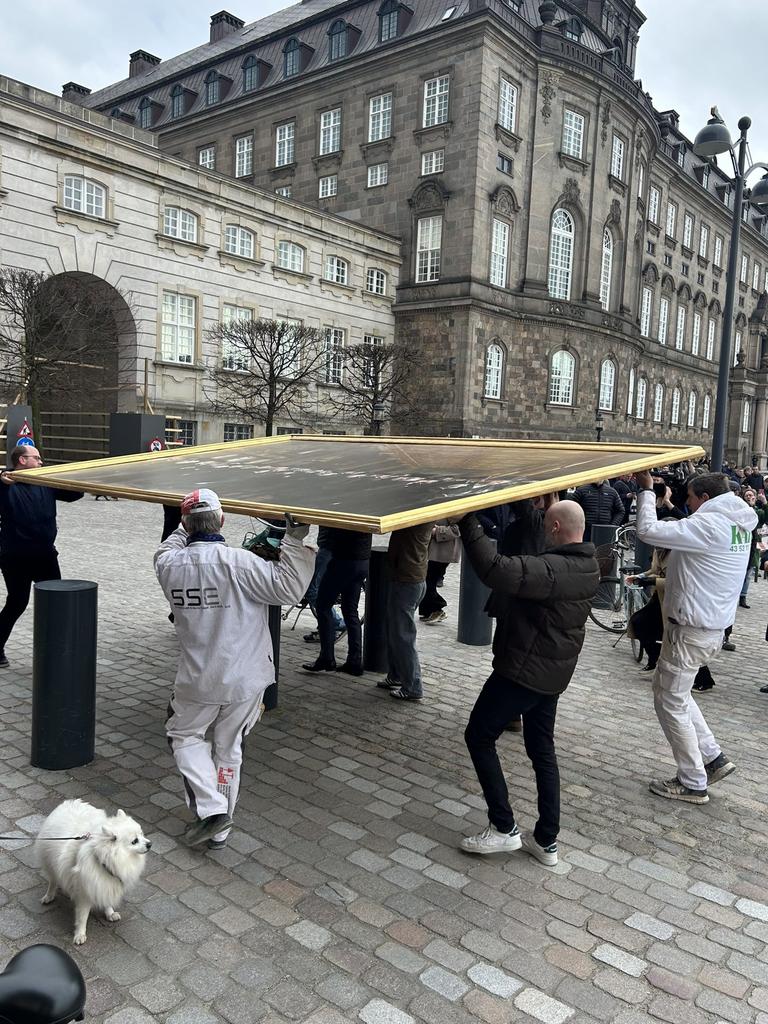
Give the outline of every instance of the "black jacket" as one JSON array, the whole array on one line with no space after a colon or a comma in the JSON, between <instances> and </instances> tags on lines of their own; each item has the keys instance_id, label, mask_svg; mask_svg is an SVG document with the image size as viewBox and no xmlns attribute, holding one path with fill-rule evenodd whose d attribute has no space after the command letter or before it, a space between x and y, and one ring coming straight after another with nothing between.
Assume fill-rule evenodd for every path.
<instances>
[{"instance_id":1,"label":"black jacket","mask_svg":"<svg viewBox=\"0 0 768 1024\"><path fill-rule=\"evenodd\" d=\"M474 516L470 515L461 522L460 527L467 556L480 579L492 589L493 613L498 621L493 643L493 668L499 674L524 687L544 694L559 694L566 689L575 669L585 636L585 622L598 587L599 571L592 543L571 544L551 549L538 556L503 556L497 554Z\"/></svg>"},{"instance_id":2,"label":"black jacket","mask_svg":"<svg viewBox=\"0 0 768 1024\"><path fill-rule=\"evenodd\" d=\"M56 514L56 500L71 502L83 497L82 492L55 489L43 486L36 486L17 482L10 485L0 483L0 554L7 556L23 556L32 554L49 553L55 550L54 544L57 533Z\"/></svg>"},{"instance_id":3,"label":"black jacket","mask_svg":"<svg viewBox=\"0 0 768 1024\"><path fill-rule=\"evenodd\" d=\"M636 491L636 487L629 482L621 479L616 479L611 485L618 494L624 506L625 512L622 525L629 521L631 507Z\"/></svg>"},{"instance_id":4,"label":"black jacket","mask_svg":"<svg viewBox=\"0 0 768 1024\"><path fill-rule=\"evenodd\" d=\"M584 512L586 527L584 537L585 541L589 539L592 525L609 525L618 526L622 524L625 514L625 508L620 496L612 486L605 482L601 484L590 484L577 488L572 499L582 506Z\"/></svg>"},{"instance_id":5,"label":"black jacket","mask_svg":"<svg viewBox=\"0 0 768 1024\"><path fill-rule=\"evenodd\" d=\"M372 534L338 528L326 528L323 546L331 551L333 558L342 561L361 561L370 559L372 541Z\"/></svg>"}]
</instances>

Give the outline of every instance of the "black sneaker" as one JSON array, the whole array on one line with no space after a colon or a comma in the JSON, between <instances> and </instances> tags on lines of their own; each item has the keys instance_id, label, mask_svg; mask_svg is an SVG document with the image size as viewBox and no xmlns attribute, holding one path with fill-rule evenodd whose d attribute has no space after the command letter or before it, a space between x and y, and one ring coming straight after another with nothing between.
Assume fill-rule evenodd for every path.
<instances>
[{"instance_id":1,"label":"black sneaker","mask_svg":"<svg viewBox=\"0 0 768 1024\"><path fill-rule=\"evenodd\" d=\"M698 804L703 804L709 801L707 789L699 790L694 790L683 785L677 777L669 780L654 780L649 783L649 790L656 795L669 799Z\"/></svg>"},{"instance_id":2,"label":"black sneaker","mask_svg":"<svg viewBox=\"0 0 768 1024\"><path fill-rule=\"evenodd\" d=\"M400 685L399 681L392 679L388 674L384 679L377 682L377 688L391 690L398 689Z\"/></svg>"},{"instance_id":3,"label":"black sneaker","mask_svg":"<svg viewBox=\"0 0 768 1024\"><path fill-rule=\"evenodd\" d=\"M422 694L415 694L407 690L400 685L397 689L390 689L389 694L394 699L405 701L412 701L414 702L422 700Z\"/></svg>"},{"instance_id":4,"label":"black sneaker","mask_svg":"<svg viewBox=\"0 0 768 1024\"><path fill-rule=\"evenodd\" d=\"M725 754L721 752L719 756L705 766L709 786L725 778L736 770L735 764L731 762Z\"/></svg>"},{"instance_id":5,"label":"black sneaker","mask_svg":"<svg viewBox=\"0 0 768 1024\"><path fill-rule=\"evenodd\" d=\"M329 663L323 662L318 659L312 663L306 663L301 666L307 672L315 673L325 671L337 671L336 663L334 662Z\"/></svg>"},{"instance_id":6,"label":"black sneaker","mask_svg":"<svg viewBox=\"0 0 768 1024\"><path fill-rule=\"evenodd\" d=\"M736 645L730 641L726 639L723 643L721 648L723 651L732 652L736 650Z\"/></svg>"},{"instance_id":7,"label":"black sneaker","mask_svg":"<svg viewBox=\"0 0 768 1024\"><path fill-rule=\"evenodd\" d=\"M339 672L359 677L363 675L364 671L362 665L355 663L351 663L347 661L338 668Z\"/></svg>"},{"instance_id":8,"label":"black sneaker","mask_svg":"<svg viewBox=\"0 0 768 1024\"><path fill-rule=\"evenodd\" d=\"M699 693L708 691L712 689L715 685L714 679L706 682L695 682L692 686L692 690Z\"/></svg>"},{"instance_id":9,"label":"black sneaker","mask_svg":"<svg viewBox=\"0 0 768 1024\"><path fill-rule=\"evenodd\" d=\"M195 846L200 845L212 839L215 835L232 827L233 821L229 814L219 813L203 819L197 819L184 833L183 840L187 846Z\"/></svg>"},{"instance_id":10,"label":"black sneaker","mask_svg":"<svg viewBox=\"0 0 768 1024\"><path fill-rule=\"evenodd\" d=\"M9 661L4 652L5 651L0 651L0 668L9 667Z\"/></svg>"},{"instance_id":11,"label":"black sneaker","mask_svg":"<svg viewBox=\"0 0 768 1024\"><path fill-rule=\"evenodd\" d=\"M213 838L208 840L207 845L208 849L213 851L220 850L226 848L228 840L228 836L218 840Z\"/></svg>"}]
</instances>

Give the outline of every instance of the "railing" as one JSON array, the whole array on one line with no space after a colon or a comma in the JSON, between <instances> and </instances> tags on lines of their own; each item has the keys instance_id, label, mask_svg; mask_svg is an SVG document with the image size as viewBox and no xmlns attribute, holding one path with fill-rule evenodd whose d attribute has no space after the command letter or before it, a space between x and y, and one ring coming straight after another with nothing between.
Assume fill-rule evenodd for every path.
<instances>
[{"instance_id":1,"label":"railing","mask_svg":"<svg viewBox=\"0 0 768 1024\"><path fill-rule=\"evenodd\" d=\"M109 453L109 413L62 412L41 412L41 442L42 453L46 464L56 464L107 457Z\"/></svg>"}]
</instances>

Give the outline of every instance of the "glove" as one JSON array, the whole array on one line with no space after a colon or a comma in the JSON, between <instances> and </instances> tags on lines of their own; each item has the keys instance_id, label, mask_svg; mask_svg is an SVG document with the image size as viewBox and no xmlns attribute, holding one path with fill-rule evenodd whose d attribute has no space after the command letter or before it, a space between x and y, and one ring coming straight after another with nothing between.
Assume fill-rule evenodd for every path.
<instances>
[{"instance_id":1,"label":"glove","mask_svg":"<svg viewBox=\"0 0 768 1024\"><path fill-rule=\"evenodd\" d=\"M297 522L290 513L285 512L286 532L286 536L299 541L303 541L307 536L310 530L309 524L301 524Z\"/></svg>"}]
</instances>

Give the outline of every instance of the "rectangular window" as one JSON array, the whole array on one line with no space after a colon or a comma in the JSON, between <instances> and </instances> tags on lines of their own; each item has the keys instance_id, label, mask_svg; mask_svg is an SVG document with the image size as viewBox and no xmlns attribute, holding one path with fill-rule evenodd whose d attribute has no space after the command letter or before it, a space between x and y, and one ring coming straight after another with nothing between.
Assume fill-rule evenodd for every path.
<instances>
[{"instance_id":1,"label":"rectangular window","mask_svg":"<svg viewBox=\"0 0 768 1024\"><path fill-rule=\"evenodd\" d=\"M741 351L742 341L742 331L736 331L734 341L734 351L733 364L734 366L738 364L738 357Z\"/></svg>"},{"instance_id":2,"label":"rectangular window","mask_svg":"<svg viewBox=\"0 0 768 1024\"><path fill-rule=\"evenodd\" d=\"M677 312L677 319L675 339L675 346L676 350L682 351L684 348L686 321L686 308L683 306L679 306Z\"/></svg>"},{"instance_id":3,"label":"rectangular window","mask_svg":"<svg viewBox=\"0 0 768 1024\"><path fill-rule=\"evenodd\" d=\"M434 216L419 219L417 234L417 249L416 282L423 283L437 281L440 275L442 224L442 216Z\"/></svg>"},{"instance_id":4,"label":"rectangular window","mask_svg":"<svg viewBox=\"0 0 768 1024\"><path fill-rule=\"evenodd\" d=\"M228 442L246 440L252 439L254 435L254 429L253 425L230 423L225 423L223 438L224 442Z\"/></svg>"},{"instance_id":5,"label":"rectangular window","mask_svg":"<svg viewBox=\"0 0 768 1024\"><path fill-rule=\"evenodd\" d=\"M644 163L641 161L638 167L637 186L637 197L643 200L644 194L644 189L645 167Z\"/></svg>"},{"instance_id":6,"label":"rectangular window","mask_svg":"<svg viewBox=\"0 0 768 1024\"><path fill-rule=\"evenodd\" d=\"M429 127L447 122L448 118L449 94L449 76L442 76L424 82L423 127Z\"/></svg>"},{"instance_id":7,"label":"rectangular window","mask_svg":"<svg viewBox=\"0 0 768 1024\"><path fill-rule=\"evenodd\" d=\"M669 253L664 253L664 265L667 267L672 267L673 263L672 255Z\"/></svg>"},{"instance_id":8,"label":"rectangular window","mask_svg":"<svg viewBox=\"0 0 768 1024\"><path fill-rule=\"evenodd\" d=\"M709 394L706 394L703 399L702 428L706 430L709 428L710 414L711 402L711 398Z\"/></svg>"},{"instance_id":9,"label":"rectangular window","mask_svg":"<svg viewBox=\"0 0 768 1024\"><path fill-rule=\"evenodd\" d=\"M368 142L374 142L389 138L391 134L392 118L392 92L372 97L369 102L369 113Z\"/></svg>"},{"instance_id":10,"label":"rectangular window","mask_svg":"<svg viewBox=\"0 0 768 1024\"><path fill-rule=\"evenodd\" d=\"M753 266L753 275L752 286L753 290L758 291L760 286L761 268L759 263L756 260Z\"/></svg>"},{"instance_id":11,"label":"rectangular window","mask_svg":"<svg viewBox=\"0 0 768 1024\"><path fill-rule=\"evenodd\" d=\"M320 124L320 135L319 154L323 155L338 152L341 147L341 133L342 113L340 107L321 113Z\"/></svg>"},{"instance_id":12,"label":"rectangular window","mask_svg":"<svg viewBox=\"0 0 768 1024\"><path fill-rule=\"evenodd\" d=\"M510 132L514 132L516 125L517 93L517 89L510 81L502 77L500 81L498 103L498 122L500 126Z\"/></svg>"},{"instance_id":13,"label":"rectangular window","mask_svg":"<svg viewBox=\"0 0 768 1024\"><path fill-rule=\"evenodd\" d=\"M618 136L614 134L612 143L611 164L611 175L617 179L623 180L625 144L623 140Z\"/></svg>"},{"instance_id":14,"label":"rectangular window","mask_svg":"<svg viewBox=\"0 0 768 1024\"><path fill-rule=\"evenodd\" d=\"M653 294L652 289L644 286L642 294L640 324L640 332L643 337L650 337L650 332Z\"/></svg>"},{"instance_id":15,"label":"rectangular window","mask_svg":"<svg viewBox=\"0 0 768 1024\"><path fill-rule=\"evenodd\" d=\"M276 132L276 152L275 163L277 167L288 165L294 163L295 153L295 122L291 122L278 126Z\"/></svg>"},{"instance_id":16,"label":"rectangular window","mask_svg":"<svg viewBox=\"0 0 768 1024\"><path fill-rule=\"evenodd\" d=\"M196 333L196 298L172 292L163 292L161 315L161 352L163 360L185 363L192 363L194 358Z\"/></svg>"},{"instance_id":17,"label":"rectangular window","mask_svg":"<svg viewBox=\"0 0 768 1024\"><path fill-rule=\"evenodd\" d=\"M283 186L275 189L275 194L284 198L290 199L292 196L292 186Z\"/></svg>"},{"instance_id":18,"label":"rectangular window","mask_svg":"<svg viewBox=\"0 0 768 1024\"><path fill-rule=\"evenodd\" d=\"M189 211L175 207L166 207L164 213L164 234L170 237L174 237L192 243L197 242L197 217Z\"/></svg>"},{"instance_id":19,"label":"rectangular window","mask_svg":"<svg viewBox=\"0 0 768 1024\"><path fill-rule=\"evenodd\" d=\"M745 253L741 258L740 281L742 283L746 283L748 275L749 259Z\"/></svg>"},{"instance_id":20,"label":"rectangular window","mask_svg":"<svg viewBox=\"0 0 768 1024\"><path fill-rule=\"evenodd\" d=\"M708 255L709 227L703 223L700 228L699 251L699 256L707 259Z\"/></svg>"},{"instance_id":21,"label":"rectangular window","mask_svg":"<svg viewBox=\"0 0 768 1024\"><path fill-rule=\"evenodd\" d=\"M681 267L681 275L685 277L689 277L690 265L682 262Z\"/></svg>"},{"instance_id":22,"label":"rectangular window","mask_svg":"<svg viewBox=\"0 0 768 1024\"><path fill-rule=\"evenodd\" d=\"M440 149L423 153L421 159L421 175L429 175L442 173L444 169L444 157L445 153L444 149Z\"/></svg>"},{"instance_id":23,"label":"rectangular window","mask_svg":"<svg viewBox=\"0 0 768 1024\"><path fill-rule=\"evenodd\" d=\"M667 202L666 228L665 226L666 235L671 238L675 237L677 206L671 202Z\"/></svg>"},{"instance_id":24,"label":"rectangular window","mask_svg":"<svg viewBox=\"0 0 768 1024\"><path fill-rule=\"evenodd\" d=\"M694 224L694 219L690 214L686 213L684 216L684 225L682 245L690 250L692 243L692 236Z\"/></svg>"},{"instance_id":25,"label":"rectangular window","mask_svg":"<svg viewBox=\"0 0 768 1024\"><path fill-rule=\"evenodd\" d=\"M367 170L368 174L367 179L369 189L370 188L386 185L388 180L388 163L385 162L369 166Z\"/></svg>"},{"instance_id":26,"label":"rectangular window","mask_svg":"<svg viewBox=\"0 0 768 1024\"><path fill-rule=\"evenodd\" d=\"M181 446L194 446L197 442L197 421L182 420L176 417L167 417L165 420L165 440L167 445L172 447Z\"/></svg>"},{"instance_id":27,"label":"rectangular window","mask_svg":"<svg viewBox=\"0 0 768 1024\"><path fill-rule=\"evenodd\" d=\"M565 108L563 122L562 147L562 153L578 159L582 158L585 121L584 116Z\"/></svg>"},{"instance_id":28,"label":"rectangular window","mask_svg":"<svg viewBox=\"0 0 768 1024\"><path fill-rule=\"evenodd\" d=\"M509 240L509 223L494 218L492 226L492 237L490 271L490 284L499 287L506 287L507 279Z\"/></svg>"},{"instance_id":29,"label":"rectangular window","mask_svg":"<svg viewBox=\"0 0 768 1024\"><path fill-rule=\"evenodd\" d=\"M366 276L366 290L374 294L381 295L386 294L386 273L378 268L368 268Z\"/></svg>"},{"instance_id":30,"label":"rectangular window","mask_svg":"<svg viewBox=\"0 0 768 1024\"><path fill-rule=\"evenodd\" d=\"M338 176L336 174L332 175L324 176L319 179L319 188L318 192L319 198L329 198L337 195L338 187Z\"/></svg>"},{"instance_id":31,"label":"rectangular window","mask_svg":"<svg viewBox=\"0 0 768 1024\"><path fill-rule=\"evenodd\" d=\"M380 383L381 379L381 375L380 368L377 372L377 365L372 355L364 360L362 375L362 382L364 387L372 389ZM383 345L385 340L381 337L367 334L364 335L363 344L372 353L374 349Z\"/></svg>"},{"instance_id":32,"label":"rectangular window","mask_svg":"<svg viewBox=\"0 0 768 1024\"><path fill-rule=\"evenodd\" d=\"M209 170L215 170L215 146L208 146L199 150L198 155L198 165Z\"/></svg>"},{"instance_id":33,"label":"rectangular window","mask_svg":"<svg viewBox=\"0 0 768 1024\"><path fill-rule=\"evenodd\" d=\"M693 319L692 342L692 347L691 351L693 356L698 356L700 351L701 326L702 320L701 314L695 311Z\"/></svg>"},{"instance_id":34,"label":"rectangular window","mask_svg":"<svg viewBox=\"0 0 768 1024\"><path fill-rule=\"evenodd\" d=\"M654 242L648 240L646 243L646 250L649 255L656 255L656 246Z\"/></svg>"},{"instance_id":35,"label":"rectangular window","mask_svg":"<svg viewBox=\"0 0 768 1024\"><path fill-rule=\"evenodd\" d=\"M380 42L386 42L397 37L398 31L399 8L394 8L388 12L383 13L379 16L380 28Z\"/></svg>"},{"instance_id":36,"label":"rectangular window","mask_svg":"<svg viewBox=\"0 0 768 1024\"><path fill-rule=\"evenodd\" d=\"M654 224L658 224L658 219L661 195L659 189L654 186L651 186L649 196L649 200L648 219Z\"/></svg>"},{"instance_id":37,"label":"rectangular window","mask_svg":"<svg viewBox=\"0 0 768 1024\"><path fill-rule=\"evenodd\" d=\"M250 367L250 353L233 339L223 339L222 348L222 365L223 369L244 371ZM222 310L222 320L225 325L235 322L249 322L253 320L253 309L225 303Z\"/></svg>"},{"instance_id":38,"label":"rectangular window","mask_svg":"<svg viewBox=\"0 0 768 1024\"><path fill-rule=\"evenodd\" d=\"M659 311L658 332L658 340L661 345L666 345L667 341L669 314L669 301L665 296L660 299Z\"/></svg>"},{"instance_id":39,"label":"rectangular window","mask_svg":"<svg viewBox=\"0 0 768 1024\"><path fill-rule=\"evenodd\" d=\"M251 175L253 171L253 137L251 135L241 137L236 140L236 153L235 176L240 177Z\"/></svg>"},{"instance_id":40,"label":"rectangular window","mask_svg":"<svg viewBox=\"0 0 768 1024\"><path fill-rule=\"evenodd\" d=\"M344 347L345 333L342 329L327 327L325 333L325 350L326 354L325 379L325 384L340 384L343 377Z\"/></svg>"},{"instance_id":41,"label":"rectangular window","mask_svg":"<svg viewBox=\"0 0 768 1024\"><path fill-rule=\"evenodd\" d=\"M512 160L501 153L497 153L497 169L505 174L512 175L513 169L513 165Z\"/></svg>"},{"instance_id":42,"label":"rectangular window","mask_svg":"<svg viewBox=\"0 0 768 1024\"><path fill-rule=\"evenodd\" d=\"M719 268L722 266L723 238L718 235L715 236L713 265Z\"/></svg>"},{"instance_id":43,"label":"rectangular window","mask_svg":"<svg viewBox=\"0 0 768 1024\"><path fill-rule=\"evenodd\" d=\"M715 329L715 320L710 319L708 323L707 345L706 352L706 358L711 361L714 359Z\"/></svg>"}]
</instances>

